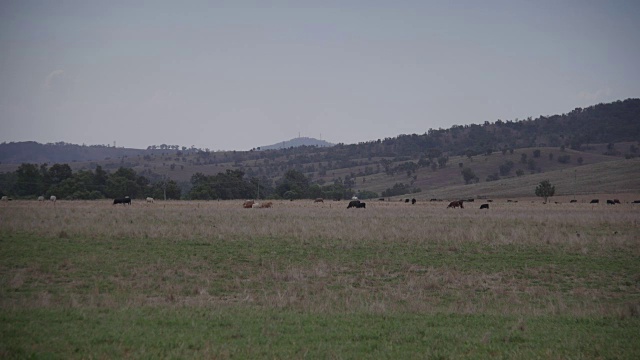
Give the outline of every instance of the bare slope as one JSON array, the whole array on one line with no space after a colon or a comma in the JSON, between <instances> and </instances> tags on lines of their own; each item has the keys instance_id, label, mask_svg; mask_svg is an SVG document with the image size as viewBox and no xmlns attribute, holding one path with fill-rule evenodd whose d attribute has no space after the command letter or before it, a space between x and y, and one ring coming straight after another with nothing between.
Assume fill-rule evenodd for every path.
<instances>
[{"instance_id":1,"label":"bare slope","mask_svg":"<svg viewBox=\"0 0 640 360\"><path fill-rule=\"evenodd\" d=\"M616 160L541 173L489 182L466 185L458 185L432 189L416 194L416 198L424 199L433 198L468 198L482 196L498 198L513 197L529 197L534 196L534 189L542 181L547 179L556 187L556 196L571 195L628 193L640 194L640 158L626 160Z\"/></svg>"}]
</instances>

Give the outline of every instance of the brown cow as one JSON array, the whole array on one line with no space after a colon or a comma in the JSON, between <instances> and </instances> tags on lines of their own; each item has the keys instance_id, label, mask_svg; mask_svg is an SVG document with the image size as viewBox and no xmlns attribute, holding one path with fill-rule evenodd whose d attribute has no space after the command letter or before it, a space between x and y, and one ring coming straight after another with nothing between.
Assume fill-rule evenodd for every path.
<instances>
[{"instance_id":1,"label":"brown cow","mask_svg":"<svg viewBox=\"0 0 640 360\"><path fill-rule=\"evenodd\" d=\"M252 207L255 202L252 200L246 200L243 204L243 208L252 208Z\"/></svg>"},{"instance_id":2,"label":"brown cow","mask_svg":"<svg viewBox=\"0 0 640 360\"><path fill-rule=\"evenodd\" d=\"M451 207L455 208L459 207L463 209L464 209L463 202L464 201L460 200L458 201L454 201L449 204L447 208L451 208Z\"/></svg>"},{"instance_id":3,"label":"brown cow","mask_svg":"<svg viewBox=\"0 0 640 360\"><path fill-rule=\"evenodd\" d=\"M323 203L323 198L316 198L314 201L314 203Z\"/></svg>"},{"instance_id":4,"label":"brown cow","mask_svg":"<svg viewBox=\"0 0 640 360\"><path fill-rule=\"evenodd\" d=\"M268 202L261 204L260 208L261 207L262 208L271 208L273 204L272 202Z\"/></svg>"}]
</instances>

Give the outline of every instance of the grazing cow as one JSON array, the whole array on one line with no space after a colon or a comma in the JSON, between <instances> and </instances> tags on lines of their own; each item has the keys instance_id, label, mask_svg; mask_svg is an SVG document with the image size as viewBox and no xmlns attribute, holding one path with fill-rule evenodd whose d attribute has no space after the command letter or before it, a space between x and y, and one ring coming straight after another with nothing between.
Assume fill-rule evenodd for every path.
<instances>
[{"instance_id":1,"label":"grazing cow","mask_svg":"<svg viewBox=\"0 0 640 360\"><path fill-rule=\"evenodd\" d=\"M120 204L126 205L127 204L131 205L131 199L127 197L125 198L118 198L114 199L113 204L113 205Z\"/></svg>"},{"instance_id":2,"label":"grazing cow","mask_svg":"<svg viewBox=\"0 0 640 360\"><path fill-rule=\"evenodd\" d=\"M271 208L273 204L272 202L268 202L261 204L260 208L261 207L262 208Z\"/></svg>"},{"instance_id":3,"label":"grazing cow","mask_svg":"<svg viewBox=\"0 0 640 360\"><path fill-rule=\"evenodd\" d=\"M9 200L8 196L2 196L1 200L4 201L9 201Z\"/></svg>"},{"instance_id":4,"label":"grazing cow","mask_svg":"<svg viewBox=\"0 0 640 360\"><path fill-rule=\"evenodd\" d=\"M508 199L507 201L508 203L513 202L512 200Z\"/></svg>"},{"instance_id":5,"label":"grazing cow","mask_svg":"<svg viewBox=\"0 0 640 360\"><path fill-rule=\"evenodd\" d=\"M640 202L640 200L634 200L633 203L635 204L639 204Z\"/></svg>"},{"instance_id":6,"label":"grazing cow","mask_svg":"<svg viewBox=\"0 0 640 360\"><path fill-rule=\"evenodd\" d=\"M599 199L592 199L590 202L590 204L597 204L599 203Z\"/></svg>"},{"instance_id":7,"label":"grazing cow","mask_svg":"<svg viewBox=\"0 0 640 360\"><path fill-rule=\"evenodd\" d=\"M323 203L323 198L316 198L314 201L314 203Z\"/></svg>"},{"instance_id":8,"label":"grazing cow","mask_svg":"<svg viewBox=\"0 0 640 360\"><path fill-rule=\"evenodd\" d=\"M151 197L147 197L146 200L147 203L154 203L154 199Z\"/></svg>"},{"instance_id":9,"label":"grazing cow","mask_svg":"<svg viewBox=\"0 0 640 360\"><path fill-rule=\"evenodd\" d=\"M480 209L489 209L489 204L481 204Z\"/></svg>"},{"instance_id":10,"label":"grazing cow","mask_svg":"<svg viewBox=\"0 0 640 360\"><path fill-rule=\"evenodd\" d=\"M253 203L252 206L252 208L261 208L261 204L259 203Z\"/></svg>"},{"instance_id":11,"label":"grazing cow","mask_svg":"<svg viewBox=\"0 0 640 360\"><path fill-rule=\"evenodd\" d=\"M385 201L385 199L383 198L379 198L378 201Z\"/></svg>"},{"instance_id":12,"label":"grazing cow","mask_svg":"<svg viewBox=\"0 0 640 360\"><path fill-rule=\"evenodd\" d=\"M360 201L358 200L353 200L349 202L347 209L354 207L352 208L358 208L358 206L360 203Z\"/></svg>"},{"instance_id":13,"label":"grazing cow","mask_svg":"<svg viewBox=\"0 0 640 360\"><path fill-rule=\"evenodd\" d=\"M577 200L573 199L575 200L571 200L570 203L577 203Z\"/></svg>"},{"instance_id":14,"label":"grazing cow","mask_svg":"<svg viewBox=\"0 0 640 360\"><path fill-rule=\"evenodd\" d=\"M243 208L252 208L252 206L255 202L252 200L246 200L243 204Z\"/></svg>"},{"instance_id":15,"label":"grazing cow","mask_svg":"<svg viewBox=\"0 0 640 360\"><path fill-rule=\"evenodd\" d=\"M366 204L365 202L361 202L357 204L356 207L357 208L366 208Z\"/></svg>"},{"instance_id":16,"label":"grazing cow","mask_svg":"<svg viewBox=\"0 0 640 360\"><path fill-rule=\"evenodd\" d=\"M492 203L490 202L492 202L494 201L490 199L488 200L485 201Z\"/></svg>"},{"instance_id":17,"label":"grazing cow","mask_svg":"<svg viewBox=\"0 0 640 360\"><path fill-rule=\"evenodd\" d=\"M411 201L412 204L415 204L417 200L414 198L412 198Z\"/></svg>"},{"instance_id":18,"label":"grazing cow","mask_svg":"<svg viewBox=\"0 0 640 360\"><path fill-rule=\"evenodd\" d=\"M50 202L51 200L55 205L56 200L57 200L56 196L52 195L50 198Z\"/></svg>"},{"instance_id":19,"label":"grazing cow","mask_svg":"<svg viewBox=\"0 0 640 360\"><path fill-rule=\"evenodd\" d=\"M471 198L470 198L465 201L469 202L474 202L475 199Z\"/></svg>"},{"instance_id":20,"label":"grazing cow","mask_svg":"<svg viewBox=\"0 0 640 360\"><path fill-rule=\"evenodd\" d=\"M621 204L620 200L618 199L613 199L614 204Z\"/></svg>"},{"instance_id":21,"label":"grazing cow","mask_svg":"<svg viewBox=\"0 0 640 360\"><path fill-rule=\"evenodd\" d=\"M405 203L409 203L410 201L410 199L405 199Z\"/></svg>"},{"instance_id":22,"label":"grazing cow","mask_svg":"<svg viewBox=\"0 0 640 360\"><path fill-rule=\"evenodd\" d=\"M38 199L39 202L43 202L44 200L44 196L39 196Z\"/></svg>"},{"instance_id":23,"label":"grazing cow","mask_svg":"<svg viewBox=\"0 0 640 360\"><path fill-rule=\"evenodd\" d=\"M459 207L463 209L464 208L462 199L458 201L454 201L449 204L447 208L451 208L451 207L455 208Z\"/></svg>"},{"instance_id":24,"label":"grazing cow","mask_svg":"<svg viewBox=\"0 0 640 360\"><path fill-rule=\"evenodd\" d=\"M615 205L614 201L612 200L606 200L607 205Z\"/></svg>"},{"instance_id":25,"label":"grazing cow","mask_svg":"<svg viewBox=\"0 0 640 360\"><path fill-rule=\"evenodd\" d=\"M431 198L433 199L430 199L430 202L439 201L435 198Z\"/></svg>"}]
</instances>

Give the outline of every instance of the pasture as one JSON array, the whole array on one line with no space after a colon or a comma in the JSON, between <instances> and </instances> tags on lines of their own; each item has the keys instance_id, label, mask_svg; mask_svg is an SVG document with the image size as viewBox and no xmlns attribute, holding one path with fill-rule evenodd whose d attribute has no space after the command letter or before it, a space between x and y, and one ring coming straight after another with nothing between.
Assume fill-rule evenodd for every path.
<instances>
[{"instance_id":1,"label":"pasture","mask_svg":"<svg viewBox=\"0 0 640 360\"><path fill-rule=\"evenodd\" d=\"M464 209L447 209L448 202L380 202L368 199L366 209L346 209L348 202L277 201L268 209L243 209L241 200L220 202L157 201L152 203L134 199L132 206L112 205L112 201L0 202L0 358L50 357L55 358L544 358L640 358L640 204L592 205L583 202L542 205L540 200L512 202L496 199L488 210L478 210L482 201L466 203Z\"/></svg>"}]
</instances>

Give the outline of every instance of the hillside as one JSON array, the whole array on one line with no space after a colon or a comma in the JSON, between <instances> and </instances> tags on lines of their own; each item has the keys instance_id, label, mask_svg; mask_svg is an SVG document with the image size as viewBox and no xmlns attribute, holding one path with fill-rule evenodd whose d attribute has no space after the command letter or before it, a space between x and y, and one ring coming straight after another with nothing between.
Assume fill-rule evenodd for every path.
<instances>
[{"instance_id":1,"label":"hillside","mask_svg":"<svg viewBox=\"0 0 640 360\"><path fill-rule=\"evenodd\" d=\"M99 161L139 155L153 153L155 150L147 150L111 147L100 145L95 145L89 146L63 143L45 144L30 141L28 142L13 142L0 144L0 163L5 164L36 163L66 163L88 161Z\"/></svg>"},{"instance_id":2,"label":"hillside","mask_svg":"<svg viewBox=\"0 0 640 360\"><path fill-rule=\"evenodd\" d=\"M549 180L556 188L556 197L574 198L583 199L590 199L592 194L636 194L633 199L640 198L640 158L634 159L624 159L602 162L519 177L502 179L498 181L473 184L447 186L433 189L411 196L424 200L435 198L443 199L474 198L480 197L491 198L504 198L535 197L534 189L542 180Z\"/></svg>"},{"instance_id":3,"label":"hillside","mask_svg":"<svg viewBox=\"0 0 640 360\"><path fill-rule=\"evenodd\" d=\"M68 163L74 171L95 169L98 165L110 173L121 167L133 169L153 182L165 179L177 181L185 194L191 187L191 179L194 174L211 176L231 170L243 173L246 179L253 179L268 191L272 191L287 171L296 170L315 184L322 186L337 184L355 192L367 191L379 194L399 186L406 192L417 192L420 198L459 192L475 196L476 189L483 186L490 188L503 183L518 183L554 172L588 168L597 164L617 161L638 156L640 132L640 99L631 99L608 104L600 104L584 109L576 109L568 114L517 121L499 121L482 125L455 126L447 130L430 130L422 135L407 135L351 145L339 144L329 147L303 145L298 147L291 146L281 149L215 152L172 145L151 146L146 149L128 149L103 146L84 146L68 144L39 144L35 142L0 144L0 173L14 172L22 162L41 164ZM592 183L586 183L583 192L598 191L599 187ZM474 177L470 180L463 177L462 170L472 173ZM606 141L583 143L585 139ZM308 138L297 138L304 142Z\"/></svg>"},{"instance_id":4,"label":"hillside","mask_svg":"<svg viewBox=\"0 0 640 360\"><path fill-rule=\"evenodd\" d=\"M260 146L255 150L274 150L292 148L304 146L315 147L330 147L335 145L326 141L313 138L305 137L299 137L293 139L272 145Z\"/></svg>"}]
</instances>

